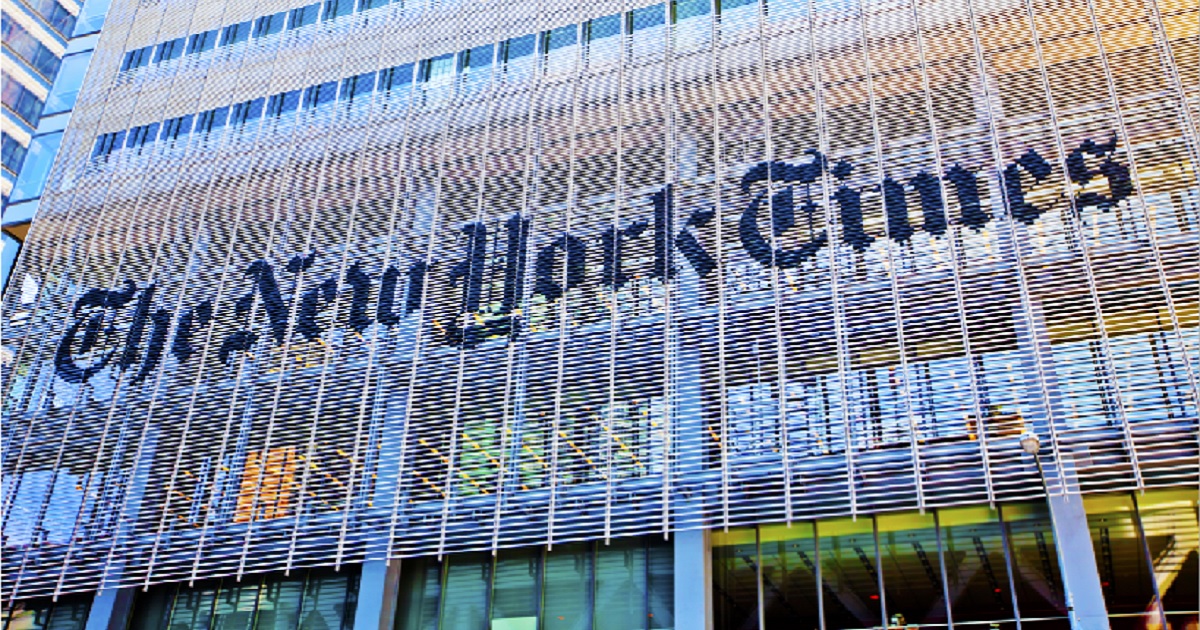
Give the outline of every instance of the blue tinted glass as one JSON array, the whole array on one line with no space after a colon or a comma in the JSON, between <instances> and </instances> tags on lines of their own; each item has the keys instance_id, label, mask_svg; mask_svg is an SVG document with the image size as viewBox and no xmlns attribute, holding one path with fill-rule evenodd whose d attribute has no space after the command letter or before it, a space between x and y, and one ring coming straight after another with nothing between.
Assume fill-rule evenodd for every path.
<instances>
[{"instance_id":1,"label":"blue tinted glass","mask_svg":"<svg viewBox=\"0 0 1200 630\"><path fill-rule=\"evenodd\" d=\"M493 60L493 46L489 44L470 49L463 58L467 68L482 68L490 66Z\"/></svg>"},{"instance_id":2,"label":"blue tinted glass","mask_svg":"<svg viewBox=\"0 0 1200 630\"><path fill-rule=\"evenodd\" d=\"M337 86L337 82L329 82L310 87L305 89L303 101L305 109L311 108L331 102L336 99Z\"/></svg>"},{"instance_id":3,"label":"blue tinted glass","mask_svg":"<svg viewBox=\"0 0 1200 630\"><path fill-rule=\"evenodd\" d=\"M322 20L329 20L349 14L354 10L354 0L325 0L324 9Z\"/></svg>"},{"instance_id":4,"label":"blue tinted glass","mask_svg":"<svg viewBox=\"0 0 1200 630\"><path fill-rule=\"evenodd\" d=\"M363 11L384 6L390 3L390 0L360 0L359 5L359 10Z\"/></svg>"},{"instance_id":5,"label":"blue tinted glass","mask_svg":"<svg viewBox=\"0 0 1200 630\"><path fill-rule=\"evenodd\" d=\"M721 10L725 10L737 8L749 5L757 5L757 0L718 0L718 5Z\"/></svg>"},{"instance_id":6,"label":"blue tinted glass","mask_svg":"<svg viewBox=\"0 0 1200 630\"><path fill-rule=\"evenodd\" d=\"M255 29L254 33L255 37L262 37L280 32L284 28L287 18L287 12L280 12L275 14L258 18L255 24Z\"/></svg>"},{"instance_id":7,"label":"blue tinted glass","mask_svg":"<svg viewBox=\"0 0 1200 630\"><path fill-rule=\"evenodd\" d=\"M711 8L711 4L710 0L675 0L673 7L673 16L675 21L679 21L698 16L710 14Z\"/></svg>"},{"instance_id":8,"label":"blue tinted glass","mask_svg":"<svg viewBox=\"0 0 1200 630\"><path fill-rule=\"evenodd\" d=\"M34 137L30 143L20 174L10 195L12 202L40 196L44 189L48 173L57 153L62 137L62 132L58 132Z\"/></svg>"},{"instance_id":9,"label":"blue tinted glass","mask_svg":"<svg viewBox=\"0 0 1200 630\"><path fill-rule=\"evenodd\" d=\"M577 43L577 29L576 25L569 25L552 30L546 33L546 41L545 45L547 52L573 45Z\"/></svg>"},{"instance_id":10,"label":"blue tinted glass","mask_svg":"<svg viewBox=\"0 0 1200 630\"><path fill-rule=\"evenodd\" d=\"M208 31L190 36L187 53L191 54L204 52L213 48L217 38L217 30Z\"/></svg>"},{"instance_id":11,"label":"blue tinted glass","mask_svg":"<svg viewBox=\"0 0 1200 630\"><path fill-rule=\"evenodd\" d=\"M232 124L242 124L257 119L261 116L264 102L261 98L234 105L232 111Z\"/></svg>"},{"instance_id":12,"label":"blue tinted glass","mask_svg":"<svg viewBox=\"0 0 1200 630\"><path fill-rule=\"evenodd\" d=\"M661 4L631 11L631 19L632 31L636 31L647 28L663 25L665 22L665 7Z\"/></svg>"},{"instance_id":13,"label":"blue tinted glass","mask_svg":"<svg viewBox=\"0 0 1200 630\"><path fill-rule=\"evenodd\" d=\"M221 45L227 46L239 43L245 41L249 38L250 28L250 21L226 26L222 32Z\"/></svg>"},{"instance_id":14,"label":"blue tinted glass","mask_svg":"<svg viewBox=\"0 0 1200 630\"><path fill-rule=\"evenodd\" d=\"M406 64L381 71L380 76L380 89L389 91L393 89L409 85L412 81L413 72L413 68L412 64Z\"/></svg>"},{"instance_id":15,"label":"blue tinted glass","mask_svg":"<svg viewBox=\"0 0 1200 630\"><path fill-rule=\"evenodd\" d=\"M532 34L512 39L505 42L505 61L509 61L532 54L534 51L536 43L536 36Z\"/></svg>"},{"instance_id":16,"label":"blue tinted glass","mask_svg":"<svg viewBox=\"0 0 1200 630\"><path fill-rule=\"evenodd\" d=\"M454 53L448 53L434 58L423 61L422 76L423 81L427 81L452 74L454 70Z\"/></svg>"},{"instance_id":17,"label":"blue tinted glass","mask_svg":"<svg viewBox=\"0 0 1200 630\"><path fill-rule=\"evenodd\" d=\"M228 115L228 107L222 107L204 112L198 116L197 131L204 132L212 131L221 128L226 124Z\"/></svg>"},{"instance_id":18,"label":"blue tinted glass","mask_svg":"<svg viewBox=\"0 0 1200 630\"><path fill-rule=\"evenodd\" d=\"M345 79L342 83L341 93L344 100L351 100L358 96L372 92L375 86L375 73L367 73Z\"/></svg>"},{"instance_id":19,"label":"blue tinted glass","mask_svg":"<svg viewBox=\"0 0 1200 630\"><path fill-rule=\"evenodd\" d=\"M178 38L159 44L157 51L156 61L160 62L174 59L182 55L185 47L185 38Z\"/></svg>"},{"instance_id":20,"label":"blue tinted glass","mask_svg":"<svg viewBox=\"0 0 1200 630\"><path fill-rule=\"evenodd\" d=\"M592 41L620 34L621 30L621 15L612 15L591 20L588 24L588 40Z\"/></svg>"},{"instance_id":21,"label":"blue tinted glass","mask_svg":"<svg viewBox=\"0 0 1200 630\"><path fill-rule=\"evenodd\" d=\"M277 117L295 110L299 103L300 92L297 90L274 95L270 97L267 106L267 115Z\"/></svg>"},{"instance_id":22,"label":"blue tinted glass","mask_svg":"<svg viewBox=\"0 0 1200 630\"><path fill-rule=\"evenodd\" d=\"M190 133L193 120L193 115L185 115L185 116L174 118L167 121L163 124L162 130L160 138L163 140L173 140L183 135Z\"/></svg>"},{"instance_id":23,"label":"blue tinted glass","mask_svg":"<svg viewBox=\"0 0 1200 630\"><path fill-rule=\"evenodd\" d=\"M291 10L289 14L287 29L294 29L309 25L316 22L320 7L319 3L306 6Z\"/></svg>"}]
</instances>

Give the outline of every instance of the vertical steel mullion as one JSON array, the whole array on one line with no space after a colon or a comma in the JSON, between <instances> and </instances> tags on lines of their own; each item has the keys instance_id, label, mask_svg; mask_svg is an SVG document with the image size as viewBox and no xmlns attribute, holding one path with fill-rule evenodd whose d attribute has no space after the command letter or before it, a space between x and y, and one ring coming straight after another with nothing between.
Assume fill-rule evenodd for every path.
<instances>
[{"instance_id":1,"label":"vertical steel mullion","mask_svg":"<svg viewBox=\"0 0 1200 630\"><path fill-rule=\"evenodd\" d=\"M755 551L756 555L755 564L756 590L756 601L758 630L765 630L766 626L766 621L764 585L765 578L762 558L761 525L755 525Z\"/></svg>"},{"instance_id":2,"label":"vertical steel mullion","mask_svg":"<svg viewBox=\"0 0 1200 630\"><path fill-rule=\"evenodd\" d=\"M716 267L718 347L717 351L719 401L721 464L722 515L721 522L724 531L729 531L730 497L729 426L726 381L726 323L727 307L725 294L724 266L722 262L723 252L723 222L721 146L720 104L718 80L720 69L718 52L719 30L717 19L718 0L711 0L710 5L710 29L709 54L712 79L709 84L712 107L713 142L713 182L717 261ZM673 252L673 239L668 238L666 248L669 253ZM672 198L668 207L673 210L675 205Z\"/></svg>"},{"instance_id":3,"label":"vertical steel mullion","mask_svg":"<svg viewBox=\"0 0 1200 630\"><path fill-rule=\"evenodd\" d=\"M1150 578L1154 597L1154 606L1158 615L1161 628L1170 628L1162 598L1162 592L1155 566L1154 559L1149 546L1144 525L1140 512L1140 505L1138 501L1136 492L1131 492L1130 496L1133 504L1133 509L1131 515Z\"/></svg>"},{"instance_id":4,"label":"vertical steel mullion","mask_svg":"<svg viewBox=\"0 0 1200 630\"><path fill-rule=\"evenodd\" d=\"M450 517L450 506L453 501L453 491L455 463L462 411L462 393L468 348L465 338L458 352L458 364L456 372L455 394L453 416L450 433L450 444L447 454L447 469L444 483L445 497L443 504L442 519L438 544L438 556L442 555L445 546L447 525ZM489 81L484 126L480 152L479 179L475 216L477 224L483 219L484 199L490 145L493 107L495 99L495 68L493 67ZM465 313L456 313L456 317L461 321L474 315ZM468 266L473 263L473 255L468 252ZM478 232L474 231L471 239L479 238ZM486 255L482 264L487 267ZM460 77L456 76L456 82L461 83ZM468 267L468 279L471 274ZM464 280L465 285L470 280ZM467 326L464 322L464 332Z\"/></svg>"},{"instance_id":5,"label":"vertical steel mullion","mask_svg":"<svg viewBox=\"0 0 1200 630\"><path fill-rule=\"evenodd\" d=\"M1007 522L1004 520L1003 505L996 504L997 519L1004 556L1009 589L1013 608L1013 614L1017 630L1021 630L1022 625L1018 599L1015 583L1015 574L1014 562Z\"/></svg>"},{"instance_id":6,"label":"vertical steel mullion","mask_svg":"<svg viewBox=\"0 0 1200 630\"><path fill-rule=\"evenodd\" d=\"M504 425L501 438L501 463L497 481L492 540L493 554L498 547L509 463L509 451L519 451L524 425L524 409L526 390L528 361L526 336L519 334L520 318L527 310L527 289L529 271L526 264L528 257L527 252L518 250L523 258L517 268L524 273L515 279L516 286L512 287L518 306L515 313L508 314L511 323L508 344L508 358L506 368L505 409ZM542 83L542 76L538 69L538 55L535 35L535 47L525 124L524 164L522 169L520 209L518 216L522 233L528 238L523 218L530 214L531 187L536 197L535 167L537 162L534 145L537 130L534 124ZM509 424L510 419L517 427L515 431Z\"/></svg>"},{"instance_id":7,"label":"vertical steel mullion","mask_svg":"<svg viewBox=\"0 0 1200 630\"><path fill-rule=\"evenodd\" d=\"M562 413L562 391L564 386L566 349L569 341L569 318L567 284L568 265L564 264L562 279L563 293L559 298L559 322L555 393L552 426L552 442L549 502L547 520L547 544L550 549L553 545L557 502L558 460ZM575 190L576 160L576 143L580 95L583 71L583 57L582 28L577 27L577 47L574 74L571 85L571 118L570 125L566 206L563 232L564 236L569 234L576 207ZM576 22L583 11L581 5L576 5ZM564 261L569 257L564 246Z\"/></svg>"},{"instance_id":8,"label":"vertical steel mullion","mask_svg":"<svg viewBox=\"0 0 1200 630\"><path fill-rule=\"evenodd\" d=\"M662 471L664 492L669 493L671 485L672 449L676 443L675 436L674 416L681 401L676 384L679 350L677 337L674 330L674 304L671 293L672 286L668 277L663 277L662 282L664 310L662 347L664 367L662 391L663 399L663 464ZM672 70L674 59L670 3L663 2L663 39L662 43L663 89L663 104L661 113L663 118L663 194L666 195L666 186L676 183L677 173L676 120ZM671 514L668 503L664 501L663 514L664 523L668 522ZM696 413L703 425L703 410L698 399ZM634 46L635 34L631 18L630 46ZM672 200L664 198L665 210L673 207ZM663 531L664 538L670 538L669 527L664 524ZM702 453L704 441L703 436L698 436ZM670 259L668 247L667 261L668 267Z\"/></svg>"},{"instance_id":9,"label":"vertical steel mullion","mask_svg":"<svg viewBox=\"0 0 1200 630\"><path fill-rule=\"evenodd\" d=\"M952 602L949 591L948 576L946 566L946 561L944 549L943 532L940 522L940 510L935 509L932 511L934 522L934 533L937 544L937 549L940 571L942 598L944 603L948 629L953 630L954 624L952 610Z\"/></svg>"},{"instance_id":10,"label":"vertical steel mullion","mask_svg":"<svg viewBox=\"0 0 1200 630\"><path fill-rule=\"evenodd\" d=\"M604 456L606 469L605 476L605 505L603 539L607 545L611 537L612 500L613 492L613 468L614 416L616 401L616 367L618 340L620 328L620 312L619 287L614 273L610 307L611 316L608 361L608 406L605 422ZM627 42L625 30L630 21L628 17L627 0L621 0L620 47L617 76L616 170L612 220L613 239L611 255L621 264L617 256L620 246L620 227L621 209L624 202L623 160L625 89L625 66L628 48L632 45L633 33L631 27ZM663 514L664 522L668 520L669 511L668 502L669 477L666 473L666 462L664 461L663 474ZM664 416L669 417L669 397L664 396ZM664 420L664 433L669 431L670 424ZM669 364L669 358L664 355L664 368ZM664 376L664 387L669 381L669 374ZM667 325L664 325L664 340L666 336ZM668 450L664 449L664 459Z\"/></svg>"},{"instance_id":11,"label":"vertical steel mullion","mask_svg":"<svg viewBox=\"0 0 1200 630\"><path fill-rule=\"evenodd\" d=\"M790 525L793 519L792 477L790 463L790 442L788 428L788 398L787 352L781 313L784 297L782 293L783 273L775 263L774 257L778 251L776 231L771 230L772 264L770 269L773 300L773 325L776 338L776 360L778 397L777 412L783 486L785 521ZM775 157L771 109L771 96L767 77L768 73L766 7L767 0L758 0L755 4L759 62L758 74L764 135L764 151L767 164L767 203L770 217L775 218L773 168Z\"/></svg>"},{"instance_id":12,"label":"vertical steel mullion","mask_svg":"<svg viewBox=\"0 0 1200 630\"><path fill-rule=\"evenodd\" d=\"M820 552L821 554L820 539L818 521L812 520L814 548L814 575L816 582L816 591L818 614L819 630L826 630L825 609L823 573Z\"/></svg>"},{"instance_id":13,"label":"vertical steel mullion","mask_svg":"<svg viewBox=\"0 0 1200 630\"><path fill-rule=\"evenodd\" d=\"M979 397L980 387L968 325L965 293L962 286L962 263L956 240L951 233L946 242L952 265L951 276L954 283L957 318L962 339L967 373L971 388L969 399L977 424L985 486L989 504L995 504L995 492L989 453L987 433ZM929 125L936 172L945 173L942 147L932 97L932 90L920 14L916 0L908 0L912 11L921 73L923 100ZM938 186L945 219L948 226L954 225L950 217L950 205L945 186ZM987 77L981 73L980 82L986 83Z\"/></svg>"},{"instance_id":14,"label":"vertical steel mullion","mask_svg":"<svg viewBox=\"0 0 1200 630\"><path fill-rule=\"evenodd\" d=\"M896 328L896 338L902 379L903 404L910 446L911 463L913 467L913 479L919 511L925 512L925 503L919 442L917 437L911 399L911 389L904 319L897 273L898 268L893 258L890 243L885 243L882 248L886 257L888 282L893 311L893 324ZM865 73L868 107L871 119L872 144L878 186L882 196L885 178L883 148L870 54L871 50L864 0L856 0L859 31L862 42L862 57ZM936 127L931 129L931 140L936 143ZM890 238L886 219L884 225L885 237ZM953 237L948 239L952 248ZM884 624L888 623L885 615Z\"/></svg>"},{"instance_id":15,"label":"vertical steel mullion","mask_svg":"<svg viewBox=\"0 0 1200 630\"><path fill-rule=\"evenodd\" d=\"M828 174L824 173L820 184L822 204L825 210L826 228L828 236L830 287L830 301L833 313L835 342L837 346L839 393L846 464L847 468L846 479L851 515L856 517L858 513L853 440L847 389L847 373L853 369L849 366L850 354L846 339L843 307L839 293L840 285L837 263L835 226L830 201ZM817 122L819 153L817 160L824 160L829 151L829 133L826 127L824 96L818 51L816 43L816 31L814 11L814 0L807 0L807 30L815 96L815 114Z\"/></svg>"},{"instance_id":16,"label":"vertical steel mullion","mask_svg":"<svg viewBox=\"0 0 1200 630\"><path fill-rule=\"evenodd\" d=\"M887 604L887 596L885 586L884 566L882 559L882 548L880 540L878 524L878 518L874 513L871 517L874 543L875 549L875 562L877 577L877 587L879 591L880 610L882 617L881 621L884 627L888 627L889 623Z\"/></svg>"}]
</instances>

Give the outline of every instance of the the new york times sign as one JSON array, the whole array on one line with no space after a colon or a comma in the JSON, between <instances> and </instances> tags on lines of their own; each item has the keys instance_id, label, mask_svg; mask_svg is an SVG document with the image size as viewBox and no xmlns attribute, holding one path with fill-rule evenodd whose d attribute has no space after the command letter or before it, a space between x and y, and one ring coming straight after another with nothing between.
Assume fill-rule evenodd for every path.
<instances>
[{"instance_id":1,"label":"the new york times sign","mask_svg":"<svg viewBox=\"0 0 1200 630\"><path fill-rule=\"evenodd\" d=\"M494 279L485 277L488 230L482 222L463 225L465 249L460 260L450 262L448 274L434 276L425 260L388 266L376 279L358 263L350 265L343 275L325 278L293 298L281 292L278 275L301 273L313 265L313 256L296 256L280 268L264 259L245 267L246 292L231 302L236 326L219 342L217 359L227 364L264 339L278 347L291 339L313 341L327 332L321 314L343 294L350 299L345 325L359 333L376 323L390 328L419 309L426 281L447 283L460 290L460 314L480 313L482 288ZM653 239L654 261L651 275L666 283L676 276L680 266L687 263L701 278L713 272L718 265L697 234L713 227L714 210L701 208L680 219L675 217L672 186L668 185L652 195L653 217L606 229L595 252L578 236L566 232L538 249L529 261L530 220L517 213L506 221L501 236L506 256L500 317L465 317L437 333L443 343L470 347L489 337L520 335L519 306L523 298L527 263L532 262L532 293L553 302L584 281L590 255L602 261L600 284L616 290L630 280L622 268L624 250L633 239ZM198 355L197 343L214 319L215 303L203 296L177 313L154 307L156 285L141 287L127 280L122 288L88 290L74 304L71 323L57 345L55 360L56 374L70 383L81 383L113 364L136 383L144 380L158 368L168 352L184 364ZM778 237L797 225L797 212L812 214L820 209L809 197L797 205L794 188L815 182L828 173L841 183L832 194L843 244L864 251L876 239L864 230L862 191L844 184L853 167L845 161L831 166L822 154L809 150L806 164L762 163L750 168L740 180L746 201L737 226L740 244L751 258L766 267L796 268L830 243L828 233L820 230L799 248L779 248L763 229L764 224ZM979 175L955 164L939 177L923 171L905 182L886 177L881 186L887 238L900 243L908 242L919 229L910 224L907 194L915 191L923 221L920 228L933 238L944 237L949 227L943 197L953 195L959 207L959 224L978 231L995 218L982 202ZM1128 167L1114 159L1115 137L1101 144L1088 139L1072 150L1065 161L1069 180L1075 185L1074 209L1108 210L1134 192ZM1026 200L1027 189L1051 176L1051 164L1030 149L1002 169L1000 182L1011 219L1032 225L1045 210ZM116 320L127 317L124 339L100 353L102 339L117 334ZM252 321L256 303L265 313L265 322L256 327ZM774 182L774 188L752 195L755 183ZM1108 192L1094 192L1089 183L1106 180Z\"/></svg>"}]
</instances>

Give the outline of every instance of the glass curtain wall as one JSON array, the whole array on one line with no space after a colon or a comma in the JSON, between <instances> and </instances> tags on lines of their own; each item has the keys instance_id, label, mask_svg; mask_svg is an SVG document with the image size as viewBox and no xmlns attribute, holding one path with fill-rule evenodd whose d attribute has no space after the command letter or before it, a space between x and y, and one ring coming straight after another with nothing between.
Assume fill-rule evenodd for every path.
<instances>
[{"instance_id":1,"label":"glass curtain wall","mask_svg":"<svg viewBox=\"0 0 1200 630\"><path fill-rule=\"evenodd\" d=\"M772 628L838 628L982 626L1016 628L1069 628L1066 600L1049 513L1044 503L1033 502L931 510L819 521L732 529L713 535L715 628L721 629ZM1112 628L1192 628L1197 624L1198 533L1195 489L1092 496L1084 499Z\"/></svg>"},{"instance_id":2,"label":"glass curtain wall","mask_svg":"<svg viewBox=\"0 0 1200 630\"><path fill-rule=\"evenodd\" d=\"M557 545L552 549L530 548L448 556L441 560L421 558L404 561L397 612L396 630L618 630L672 628L674 604L672 544L657 537L613 539L608 544L580 542Z\"/></svg>"},{"instance_id":3,"label":"glass curtain wall","mask_svg":"<svg viewBox=\"0 0 1200 630\"><path fill-rule=\"evenodd\" d=\"M129 630L295 630L348 630L353 627L357 600L359 576L356 567L338 572L326 570L296 571L292 575L246 576L240 582L232 577L189 587L185 584L158 586L138 596Z\"/></svg>"},{"instance_id":4,"label":"glass curtain wall","mask_svg":"<svg viewBox=\"0 0 1200 630\"><path fill-rule=\"evenodd\" d=\"M91 597L62 597L57 602L47 599L32 600L24 602L17 602L0 615L3 630L82 630L86 624L91 602Z\"/></svg>"}]
</instances>

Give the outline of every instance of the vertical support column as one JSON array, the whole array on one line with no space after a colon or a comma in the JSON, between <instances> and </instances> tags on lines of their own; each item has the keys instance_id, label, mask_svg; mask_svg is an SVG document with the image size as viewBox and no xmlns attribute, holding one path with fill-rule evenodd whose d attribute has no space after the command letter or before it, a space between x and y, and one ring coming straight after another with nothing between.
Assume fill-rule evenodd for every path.
<instances>
[{"instance_id":1,"label":"vertical support column","mask_svg":"<svg viewBox=\"0 0 1200 630\"><path fill-rule=\"evenodd\" d=\"M679 630L711 630L713 626L713 602L711 534L708 530L689 530L674 533L674 568L675 628Z\"/></svg>"},{"instance_id":2,"label":"vertical support column","mask_svg":"<svg viewBox=\"0 0 1200 630\"><path fill-rule=\"evenodd\" d=\"M400 574L400 559L392 560L371 560L363 563L360 577L356 611L354 621L354 630L389 630L393 629Z\"/></svg>"},{"instance_id":3,"label":"vertical support column","mask_svg":"<svg viewBox=\"0 0 1200 630\"><path fill-rule=\"evenodd\" d=\"M84 630L126 630L129 624L137 589L135 586L127 588L112 588L99 591L93 599Z\"/></svg>"},{"instance_id":4,"label":"vertical support column","mask_svg":"<svg viewBox=\"0 0 1200 630\"><path fill-rule=\"evenodd\" d=\"M1081 495L1069 492L1047 496L1061 574L1071 626L1074 630L1103 630L1109 627L1107 612L1091 537Z\"/></svg>"}]
</instances>

